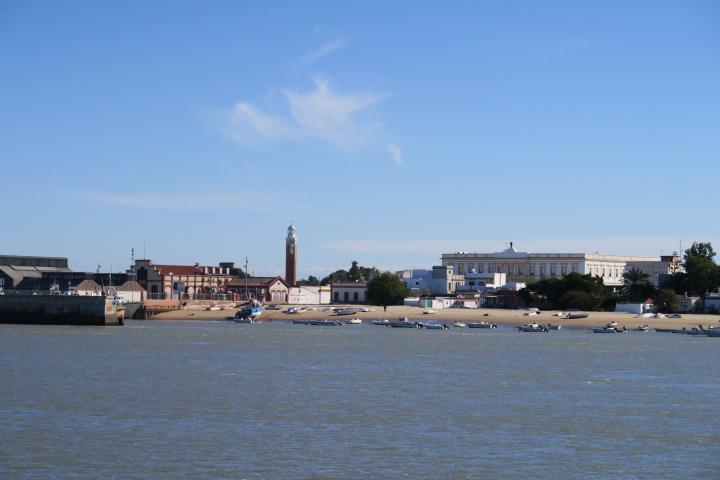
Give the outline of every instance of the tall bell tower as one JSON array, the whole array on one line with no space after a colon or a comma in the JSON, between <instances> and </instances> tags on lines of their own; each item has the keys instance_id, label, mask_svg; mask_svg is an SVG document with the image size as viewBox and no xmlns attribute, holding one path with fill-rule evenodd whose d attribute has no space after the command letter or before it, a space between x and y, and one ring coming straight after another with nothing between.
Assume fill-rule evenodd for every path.
<instances>
[{"instance_id":1,"label":"tall bell tower","mask_svg":"<svg viewBox=\"0 0 720 480\"><path fill-rule=\"evenodd\" d=\"M296 260L297 256L296 235L296 230L292 222L287 231L286 246L286 270L285 279L289 286L295 286L296 280Z\"/></svg>"}]
</instances>

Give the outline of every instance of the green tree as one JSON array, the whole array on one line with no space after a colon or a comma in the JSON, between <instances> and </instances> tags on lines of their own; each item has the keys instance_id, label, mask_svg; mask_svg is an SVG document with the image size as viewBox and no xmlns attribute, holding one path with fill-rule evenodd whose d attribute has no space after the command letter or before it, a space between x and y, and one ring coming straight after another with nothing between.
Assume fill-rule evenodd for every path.
<instances>
[{"instance_id":1,"label":"green tree","mask_svg":"<svg viewBox=\"0 0 720 480\"><path fill-rule=\"evenodd\" d=\"M316 277L312 275L310 275L307 279L303 279L296 282L297 286L319 286L320 284L320 280Z\"/></svg>"},{"instance_id":2,"label":"green tree","mask_svg":"<svg viewBox=\"0 0 720 480\"><path fill-rule=\"evenodd\" d=\"M716 254L710 242L693 242L692 246L685 251L685 257L701 257L705 258L709 260L713 260Z\"/></svg>"},{"instance_id":3,"label":"green tree","mask_svg":"<svg viewBox=\"0 0 720 480\"><path fill-rule=\"evenodd\" d=\"M351 282L352 281L360 281L362 278L362 274L360 270L360 268L357 261L352 261L351 266L351 267L348 272L348 276Z\"/></svg>"},{"instance_id":4,"label":"green tree","mask_svg":"<svg viewBox=\"0 0 720 480\"><path fill-rule=\"evenodd\" d=\"M716 288L720 282L720 271L714 260L715 252L710 243L694 242L690 248L685 251L685 259L684 266L687 278L687 284L686 291L691 295L702 295Z\"/></svg>"},{"instance_id":5,"label":"green tree","mask_svg":"<svg viewBox=\"0 0 720 480\"><path fill-rule=\"evenodd\" d=\"M327 285L331 283L354 281L368 281L375 275L380 273L375 267L364 267L359 265L357 261L353 261L349 270L338 270L323 278L321 282L322 285Z\"/></svg>"},{"instance_id":6,"label":"green tree","mask_svg":"<svg viewBox=\"0 0 720 480\"><path fill-rule=\"evenodd\" d=\"M563 309L584 310L589 311L597 309L600 306L596 303L596 299L588 292L572 290L565 293L558 301L558 306Z\"/></svg>"},{"instance_id":7,"label":"green tree","mask_svg":"<svg viewBox=\"0 0 720 480\"><path fill-rule=\"evenodd\" d=\"M396 275L390 272L385 272L374 276L369 282L367 288L367 293L368 299L378 305L382 305L385 309L390 305L395 305L402 304L404 298L408 296L408 292L404 282Z\"/></svg>"},{"instance_id":8,"label":"green tree","mask_svg":"<svg viewBox=\"0 0 720 480\"><path fill-rule=\"evenodd\" d=\"M649 281L650 275L635 267L632 267L631 269L623 273L623 279L624 283L623 292L629 301L633 302L644 301L654 293L654 288Z\"/></svg>"},{"instance_id":9,"label":"green tree","mask_svg":"<svg viewBox=\"0 0 720 480\"><path fill-rule=\"evenodd\" d=\"M654 299L654 303L655 305L661 313L672 313L678 310L678 298L676 292L672 289L666 288L658 291Z\"/></svg>"},{"instance_id":10,"label":"green tree","mask_svg":"<svg viewBox=\"0 0 720 480\"><path fill-rule=\"evenodd\" d=\"M534 283L528 284L526 288L518 293L527 306L536 306L542 308L580 308L590 310L614 308L614 297L607 293L607 289L600 277L572 272L561 278L553 277L546 278Z\"/></svg>"}]
</instances>

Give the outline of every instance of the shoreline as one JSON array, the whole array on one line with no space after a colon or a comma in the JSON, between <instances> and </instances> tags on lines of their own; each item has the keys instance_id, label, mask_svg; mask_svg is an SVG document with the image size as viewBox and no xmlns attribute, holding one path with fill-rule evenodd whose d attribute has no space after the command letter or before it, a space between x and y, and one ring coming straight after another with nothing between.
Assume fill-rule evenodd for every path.
<instances>
[{"instance_id":1,"label":"shoreline","mask_svg":"<svg viewBox=\"0 0 720 480\"><path fill-rule=\"evenodd\" d=\"M390 306L385 313L382 306L356 305L360 308L369 308L369 312L360 312L350 315L337 315L328 311L322 311L329 305L323 305L314 310L292 314L284 313L288 306L283 306L283 310L264 310L258 322L305 320L336 320L343 321L358 317L364 321L387 319L392 321L404 316L409 319L449 323L460 322L478 322L483 321L500 325L519 325L529 323L550 324L576 328L593 328L602 327L611 321L616 321L619 328L625 327L632 328L645 324L652 328L689 328L699 326L720 326L720 315L704 314L681 314L683 318L647 318L637 317L633 314L620 312L576 312L587 314L589 317L578 319L564 319L553 315L557 310L543 311L538 315L524 316L524 310L502 309L441 309L432 314L423 314L423 308L404 306ZM146 321L180 321L184 320L219 321L234 315L237 309L233 308L219 311L212 311L196 309L187 309L165 312L156 315Z\"/></svg>"}]
</instances>

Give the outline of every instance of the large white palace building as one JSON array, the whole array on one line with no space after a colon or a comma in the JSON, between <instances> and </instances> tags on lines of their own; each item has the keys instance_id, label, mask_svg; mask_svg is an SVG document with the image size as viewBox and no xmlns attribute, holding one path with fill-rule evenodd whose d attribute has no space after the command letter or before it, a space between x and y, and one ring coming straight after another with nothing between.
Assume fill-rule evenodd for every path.
<instances>
[{"instance_id":1,"label":"large white palace building","mask_svg":"<svg viewBox=\"0 0 720 480\"><path fill-rule=\"evenodd\" d=\"M657 285L660 275L670 273L675 256L628 256L582 253L532 253L516 251L511 242L509 248L501 252L489 253L477 253L459 252L441 254L442 266L452 266L455 274L476 273L506 273L508 282L529 282L552 277L560 277L572 272L600 276L606 286L619 286L623 284L623 273L634 267L648 273L653 284Z\"/></svg>"}]
</instances>

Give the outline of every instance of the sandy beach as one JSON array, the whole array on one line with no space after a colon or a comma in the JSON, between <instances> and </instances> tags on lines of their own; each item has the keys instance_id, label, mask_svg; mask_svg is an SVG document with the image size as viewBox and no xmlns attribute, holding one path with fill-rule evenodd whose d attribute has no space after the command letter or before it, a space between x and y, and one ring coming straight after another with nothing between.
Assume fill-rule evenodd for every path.
<instances>
[{"instance_id":1,"label":"sandy beach","mask_svg":"<svg viewBox=\"0 0 720 480\"><path fill-rule=\"evenodd\" d=\"M460 321L469 322L483 321L506 325L517 325L534 322L545 324L549 323L572 327L601 327L611 321L616 321L619 327L633 328L645 323L652 328L689 328L699 325L708 326L719 326L720 316L707 314L682 314L682 318L638 318L634 314L611 312L584 312L590 316L580 319L562 319L553 315L559 311L543 311L538 315L524 316L524 310L498 309L441 309L432 314L423 314L423 308L403 306L390 306L385 313L382 306L360 305L356 307L369 309L371 311L341 316L326 310L328 306L308 306L317 309L293 314L286 313L288 306L282 306L282 310L265 310L258 321L286 321L310 319L335 319L343 321L352 318L358 318L369 321L381 319L395 320L401 317L451 323ZM182 310L167 312L153 316L151 320L203 320L218 321L235 314L236 308L219 311L186 308Z\"/></svg>"}]
</instances>

